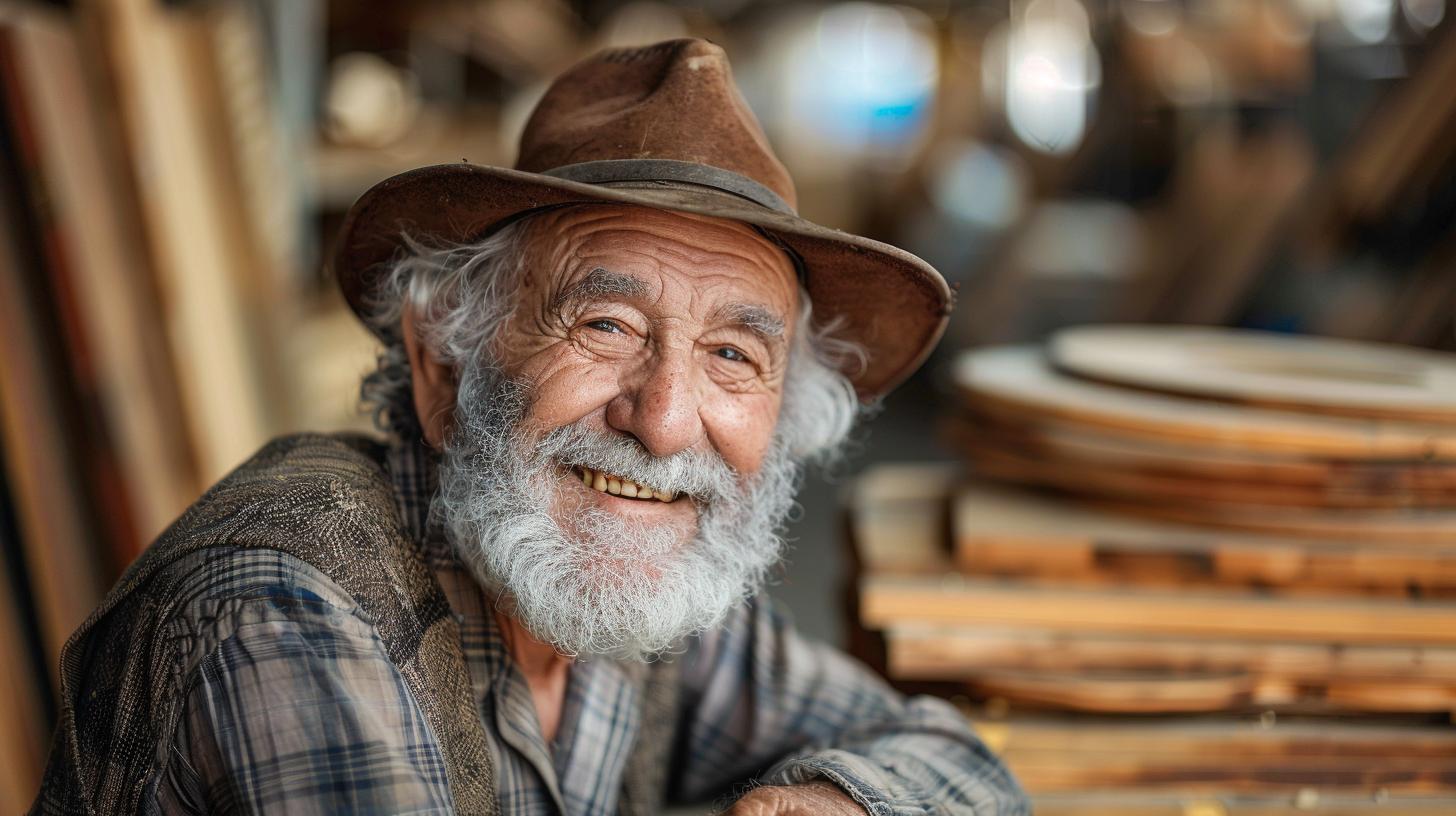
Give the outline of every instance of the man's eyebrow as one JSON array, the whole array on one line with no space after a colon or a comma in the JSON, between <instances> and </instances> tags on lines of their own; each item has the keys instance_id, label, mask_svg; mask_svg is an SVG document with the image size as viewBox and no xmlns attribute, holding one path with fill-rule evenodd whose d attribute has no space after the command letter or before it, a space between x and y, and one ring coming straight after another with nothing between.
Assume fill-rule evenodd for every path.
<instances>
[{"instance_id":1,"label":"man's eyebrow","mask_svg":"<svg viewBox=\"0 0 1456 816\"><path fill-rule=\"evenodd\" d=\"M786 325L784 319L767 307L751 304L732 304L718 310L714 316L718 319L748 329L764 340L783 338Z\"/></svg>"},{"instance_id":2,"label":"man's eyebrow","mask_svg":"<svg viewBox=\"0 0 1456 816\"><path fill-rule=\"evenodd\" d=\"M614 297L621 298L634 298L646 296L649 292L648 285L643 281L630 275L614 272L598 266L563 289L551 302L552 311L559 313L576 304Z\"/></svg>"}]
</instances>

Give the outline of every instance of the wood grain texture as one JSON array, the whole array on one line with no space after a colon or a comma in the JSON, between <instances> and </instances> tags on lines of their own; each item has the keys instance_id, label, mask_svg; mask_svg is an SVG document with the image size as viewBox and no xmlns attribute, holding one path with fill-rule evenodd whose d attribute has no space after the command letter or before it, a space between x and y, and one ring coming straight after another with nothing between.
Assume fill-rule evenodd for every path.
<instances>
[{"instance_id":1,"label":"wood grain texture","mask_svg":"<svg viewBox=\"0 0 1456 816\"><path fill-rule=\"evenodd\" d=\"M993 744L1029 792L1035 794L1129 790L1264 796L1281 793L1292 795L1313 787L1320 795L1449 796L1456 776L1456 732L1446 726L1354 724L1326 721L1259 726L1258 722L1192 717L1171 717L1134 721L1091 721L1080 719L1017 719L976 724L984 739Z\"/></svg>"},{"instance_id":2,"label":"wood grain texture","mask_svg":"<svg viewBox=\"0 0 1456 816\"><path fill-rule=\"evenodd\" d=\"M1320 794L1316 789L1304 795L1232 796L1165 793L1130 790L1118 792L1045 794L1033 797L1033 812L1041 816L1449 816L1451 801L1445 796L1401 797L1392 798L1388 793L1378 795Z\"/></svg>"},{"instance_id":3,"label":"wood grain texture","mask_svg":"<svg viewBox=\"0 0 1456 816\"><path fill-rule=\"evenodd\" d=\"M971 456L983 445L1000 450L1013 449L1044 460L1053 459L1080 467L1219 484L1258 485L1277 490L1287 488L1368 495L1412 492L1448 497L1456 496L1456 463L1419 459L1358 460L1303 454L1264 453L1144 439L1066 423L1015 416L994 416L962 409L943 424L947 440Z\"/></svg>"},{"instance_id":4,"label":"wood grain texture","mask_svg":"<svg viewBox=\"0 0 1456 816\"><path fill-rule=\"evenodd\" d=\"M1261 588L1289 593L1320 594L1334 593L1443 596L1456 594L1456 544L1418 540L1377 541L1354 538L1293 538L1225 530L1102 512L1069 500L969 481L953 489L952 529L955 563L965 573L1112 585Z\"/></svg>"},{"instance_id":5,"label":"wood grain texture","mask_svg":"<svg viewBox=\"0 0 1456 816\"><path fill-rule=\"evenodd\" d=\"M1420 474L1421 465L1413 462L1407 470L1388 469L1384 480L1379 476L1364 479L1364 484L1334 483L1333 471L1327 471L1328 481L1299 483L1245 479L1210 478L1167 463L1151 464L1091 460L985 428L971 428L962 423L950 423L946 432L980 474L1002 481L1115 499L1215 506L1294 507L1348 509L1371 508L1398 508L1431 509L1456 507L1456 487L1437 488L1408 485L1392 487L1390 475Z\"/></svg>"},{"instance_id":6,"label":"wood grain texture","mask_svg":"<svg viewBox=\"0 0 1456 816\"><path fill-rule=\"evenodd\" d=\"M1102 325L1068 328L1056 333L1047 344L1048 361L1057 369L1077 377L1134 388L1238 404L1344 416L1385 418L1415 422L1456 423L1456 355L1402 346L1204 326L1156 326Z\"/></svg>"},{"instance_id":7,"label":"wood grain texture","mask_svg":"<svg viewBox=\"0 0 1456 816\"><path fill-rule=\"evenodd\" d=\"M1342 642L1360 644L1423 644L1456 645L1456 604L1385 599L1327 600L1272 598L1251 592L1121 591L1030 585L1007 581L870 574L862 577L859 584L862 623L876 630L905 623L967 626L1024 626L1078 632L1109 632L1176 635L1192 638L1237 638L1260 641Z\"/></svg>"},{"instance_id":8,"label":"wood grain texture","mask_svg":"<svg viewBox=\"0 0 1456 816\"><path fill-rule=\"evenodd\" d=\"M1311 643L1225 639L1190 639L1172 635L1129 635L1072 632L1050 628L1016 627L966 627L906 624L895 624L886 629L890 673L898 679L956 681L983 671L1060 673L1134 671L1171 673L1252 673L1293 683L1323 683L1330 680L1357 681L1393 681L1456 684L1456 649L1440 646L1349 645L1337 642Z\"/></svg>"},{"instance_id":9,"label":"wood grain texture","mask_svg":"<svg viewBox=\"0 0 1456 816\"><path fill-rule=\"evenodd\" d=\"M1262 454L1311 455L1361 460L1456 461L1456 428L1440 425L1308 415L1148 393L1075 379L1055 372L1045 361L1039 347L1017 346L965 352L958 359L952 376L969 407L999 417L1046 419L1140 439Z\"/></svg>"}]
</instances>

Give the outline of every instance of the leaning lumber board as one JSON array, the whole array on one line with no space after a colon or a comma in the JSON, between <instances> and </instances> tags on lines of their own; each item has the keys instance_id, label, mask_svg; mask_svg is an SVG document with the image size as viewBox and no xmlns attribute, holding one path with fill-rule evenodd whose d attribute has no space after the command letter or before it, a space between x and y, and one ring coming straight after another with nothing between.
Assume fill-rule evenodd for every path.
<instances>
[{"instance_id":1,"label":"leaning lumber board","mask_svg":"<svg viewBox=\"0 0 1456 816\"><path fill-rule=\"evenodd\" d=\"M1390 644L1456 645L1456 604L1378 599L1325 600L1272 598L1249 593L1090 590L1081 588L1033 586L952 576L947 577L865 574L858 585L862 624L874 630L901 624L940 624L970 626L1026 626L1071 631L1164 634L1190 637Z\"/></svg>"}]
</instances>

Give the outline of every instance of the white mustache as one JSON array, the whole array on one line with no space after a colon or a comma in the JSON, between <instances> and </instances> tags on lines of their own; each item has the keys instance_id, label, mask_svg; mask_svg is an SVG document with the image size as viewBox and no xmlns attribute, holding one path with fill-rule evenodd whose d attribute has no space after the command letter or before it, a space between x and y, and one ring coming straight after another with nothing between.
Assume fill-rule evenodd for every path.
<instances>
[{"instance_id":1,"label":"white mustache","mask_svg":"<svg viewBox=\"0 0 1456 816\"><path fill-rule=\"evenodd\" d=\"M633 438L588 428L579 422L550 431L537 446L537 453L558 461L568 467L578 466L608 473L667 492L687 495L699 503L710 504L735 498L742 489L738 473L716 453L693 450L687 450L662 457L654 456Z\"/></svg>"}]
</instances>

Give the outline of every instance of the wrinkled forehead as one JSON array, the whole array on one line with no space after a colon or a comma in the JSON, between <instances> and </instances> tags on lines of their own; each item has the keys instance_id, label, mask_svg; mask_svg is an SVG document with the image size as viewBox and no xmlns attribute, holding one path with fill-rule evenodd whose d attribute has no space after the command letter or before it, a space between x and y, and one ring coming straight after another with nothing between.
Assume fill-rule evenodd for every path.
<instances>
[{"instance_id":1,"label":"wrinkled forehead","mask_svg":"<svg viewBox=\"0 0 1456 816\"><path fill-rule=\"evenodd\" d=\"M546 212L527 221L523 235L530 286L542 288L549 295L603 270L641 283L646 299L668 298L671 289L690 292L695 300L761 304L788 319L799 305L797 272L786 251L752 227L738 222L637 206L583 205Z\"/></svg>"}]
</instances>

